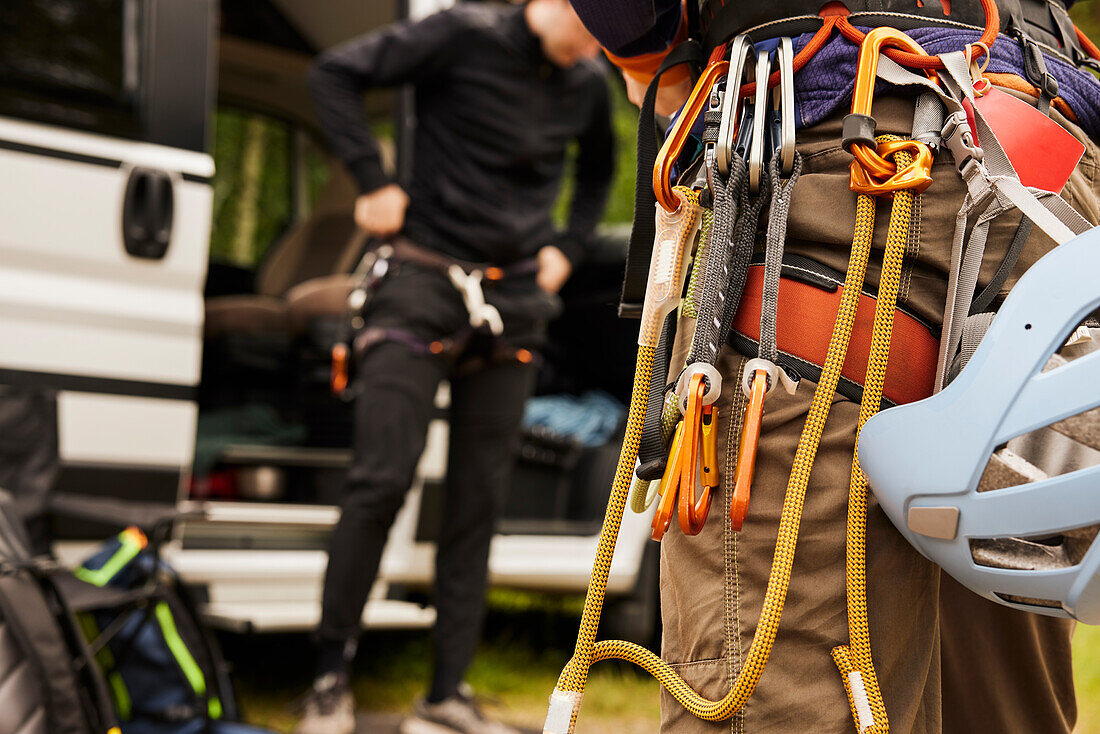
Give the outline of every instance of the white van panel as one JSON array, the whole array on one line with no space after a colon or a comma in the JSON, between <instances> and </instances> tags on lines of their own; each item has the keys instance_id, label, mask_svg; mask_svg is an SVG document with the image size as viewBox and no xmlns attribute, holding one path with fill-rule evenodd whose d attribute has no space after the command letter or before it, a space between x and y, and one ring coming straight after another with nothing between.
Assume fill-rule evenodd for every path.
<instances>
[{"instance_id":1,"label":"white van panel","mask_svg":"<svg viewBox=\"0 0 1100 734\"><path fill-rule=\"evenodd\" d=\"M191 465L198 413L197 404L186 401L80 393L64 391L58 395L59 451L61 459L68 463L114 463L133 466L168 466L187 467Z\"/></svg>"},{"instance_id":2,"label":"white van panel","mask_svg":"<svg viewBox=\"0 0 1100 734\"><path fill-rule=\"evenodd\" d=\"M66 152L78 155L125 161L132 165L158 168L208 178L214 175L214 160L207 154L148 143L138 142L74 130L57 126L21 121L10 118L0 117L0 140L15 141L21 144Z\"/></svg>"},{"instance_id":3,"label":"white van panel","mask_svg":"<svg viewBox=\"0 0 1100 734\"><path fill-rule=\"evenodd\" d=\"M207 155L0 119L0 139L18 129L20 144L41 143L59 151L79 142L83 148L73 154L110 156L125 163L120 167L70 160L29 152L0 149L0 219L5 225L0 230L0 368L183 385L198 384L201 358L202 286L205 275L213 194L209 183L183 180L179 174L210 175L214 166ZM123 194L133 164L158 168L174 176L174 213L171 243L164 259L154 260L133 257L125 251L122 234Z\"/></svg>"}]
</instances>

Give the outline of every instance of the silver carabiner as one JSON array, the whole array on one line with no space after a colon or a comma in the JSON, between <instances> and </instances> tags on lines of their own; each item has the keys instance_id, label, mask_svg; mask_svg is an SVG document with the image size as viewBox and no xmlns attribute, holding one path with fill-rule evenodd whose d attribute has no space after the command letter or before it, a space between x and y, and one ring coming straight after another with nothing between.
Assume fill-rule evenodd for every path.
<instances>
[{"instance_id":1,"label":"silver carabiner","mask_svg":"<svg viewBox=\"0 0 1100 734\"><path fill-rule=\"evenodd\" d=\"M792 38L782 36L777 52L780 81L773 93L773 108L777 107L779 112L781 136L774 153L779 155L781 175L787 178L792 173L795 153L795 100L793 70L794 55Z\"/></svg>"},{"instance_id":2,"label":"silver carabiner","mask_svg":"<svg viewBox=\"0 0 1100 734\"><path fill-rule=\"evenodd\" d=\"M755 82L756 82L753 126L748 161L749 189L754 196L759 192L765 161L765 137L768 94L768 81L770 74L770 53L763 50L757 53L755 72Z\"/></svg>"},{"instance_id":3,"label":"silver carabiner","mask_svg":"<svg viewBox=\"0 0 1100 734\"><path fill-rule=\"evenodd\" d=\"M753 45L749 36L742 34L735 37L730 44L729 68L726 83L726 91L722 98L720 127L716 151L716 160L718 172L725 177L729 177L737 128L737 117L740 106L739 102L741 81L744 77L747 64L751 57Z\"/></svg>"}]
</instances>

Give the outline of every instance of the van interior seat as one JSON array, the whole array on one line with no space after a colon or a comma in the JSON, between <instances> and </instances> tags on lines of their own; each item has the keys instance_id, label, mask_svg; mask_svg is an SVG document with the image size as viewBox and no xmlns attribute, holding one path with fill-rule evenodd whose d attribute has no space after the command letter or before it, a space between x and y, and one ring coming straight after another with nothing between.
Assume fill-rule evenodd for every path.
<instances>
[{"instance_id":1,"label":"van interior seat","mask_svg":"<svg viewBox=\"0 0 1100 734\"><path fill-rule=\"evenodd\" d=\"M278 333L301 330L315 316L344 314L346 298L353 284L351 273L358 263L368 238L354 224L353 213L357 189L355 183L340 165L332 165L329 180L311 214L293 225L273 245L256 272L255 293L212 297L206 300L205 337L234 333Z\"/></svg>"}]
</instances>

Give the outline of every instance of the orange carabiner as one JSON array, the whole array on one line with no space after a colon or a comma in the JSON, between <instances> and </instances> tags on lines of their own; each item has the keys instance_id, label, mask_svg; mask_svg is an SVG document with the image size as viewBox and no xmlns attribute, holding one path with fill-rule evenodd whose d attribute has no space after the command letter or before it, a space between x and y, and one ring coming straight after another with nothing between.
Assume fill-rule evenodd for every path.
<instances>
[{"instance_id":1,"label":"orange carabiner","mask_svg":"<svg viewBox=\"0 0 1100 734\"><path fill-rule=\"evenodd\" d=\"M701 419L702 486L712 490L719 485L719 474L717 456L717 432L716 428L718 416L717 409L712 405L703 405Z\"/></svg>"},{"instance_id":2,"label":"orange carabiner","mask_svg":"<svg viewBox=\"0 0 1100 734\"><path fill-rule=\"evenodd\" d=\"M881 143L874 147L861 142L852 143L850 150L855 159L850 166L850 189L858 193L882 195L903 189L913 189L920 194L931 184L932 153L925 144L914 141L897 141L905 144L899 148L896 143ZM883 47L889 46L913 53L924 54L922 47L901 31L890 27L878 27L867 33L861 44L851 108L851 115L871 117L871 112L879 55ZM903 148L913 152L913 161L900 171L886 156ZM935 72L927 70L929 79L936 80Z\"/></svg>"},{"instance_id":3,"label":"orange carabiner","mask_svg":"<svg viewBox=\"0 0 1100 734\"><path fill-rule=\"evenodd\" d=\"M767 388L767 371L758 370L754 373L749 403L745 410L735 476L734 489L730 512L731 526L734 531L740 531L747 514L755 466L755 462L762 422L764 400Z\"/></svg>"},{"instance_id":4,"label":"orange carabiner","mask_svg":"<svg viewBox=\"0 0 1100 734\"><path fill-rule=\"evenodd\" d=\"M332 347L331 355L330 388L333 395L339 396L346 390L349 380L349 368L350 356L348 346L343 343L338 343Z\"/></svg>"},{"instance_id":5,"label":"orange carabiner","mask_svg":"<svg viewBox=\"0 0 1100 734\"><path fill-rule=\"evenodd\" d=\"M680 528L685 535L697 535L702 529L708 515L711 502L709 486L704 486L698 500L696 498L696 487L702 417L702 401L707 389L701 373L692 374L688 389L687 407L683 422L686 426L684 434L684 452L681 457L679 499L678 504Z\"/></svg>"},{"instance_id":6,"label":"orange carabiner","mask_svg":"<svg viewBox=\"0 0 1100 734\"><path fill-rule=\"evenodd\" d=\"M656 541L660 541L671 525L672 517L676 509L676 503L685 428L683 420L677 426L671 446L670 453L659 487L660 499L652 521L651 538Z\"/></svg>"},{"instance_id":7,"label":"orange carabiner","mask_svg":"<svg viewBox=\"0 0 1100 734\"><path fill-rule=\"evenodd\" d=\"M674 195L671 179L671 170L689 136L696 119L708 102L710 90L720 77L727 73L729 64L725 59L709 64L697 82L674 125L665 140L655 160L653 171L653 189L657 202L668 212L674 212L679 206L679 199Z\"/></svg>"}]
</instances>

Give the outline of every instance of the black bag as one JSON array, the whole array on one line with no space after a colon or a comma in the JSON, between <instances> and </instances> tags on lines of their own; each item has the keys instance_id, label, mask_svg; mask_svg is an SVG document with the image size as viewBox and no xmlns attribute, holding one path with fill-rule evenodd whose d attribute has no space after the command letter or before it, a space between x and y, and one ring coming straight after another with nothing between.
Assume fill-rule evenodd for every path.
<instances>
[{"instance_id":1,"label":"black bag","mask_svg":"<svg viewBox=\"0 0 1100 734\"><path fill-rule=\"evenodd\" d=\"M144 532L132 526L107 544L74 573L45 557L31 558L27 538L12 508L11 497L0 491L0 734L266 734L261 730L236 722L237 712L225 662L176 577L159 559L157 540L166 536L177 514L174 508L94 498L55 496L52 508L93 521L136 522L155 540L150 544Z\"/></svg>"},{"instance_id":2,"label":"black bag","mask_svg":"<svg viewBox=\"0 0 1100 734\"><path fill-rule=\"evenodd\" d=\"M14 510L11 496L0 490L0 734L103 734L116 724L102 681L96 673L87 648L74 633L73 619L56 589L48 580L48 572L41 562L31 558L29 541Z\"/></svg>"}]
</instances>

